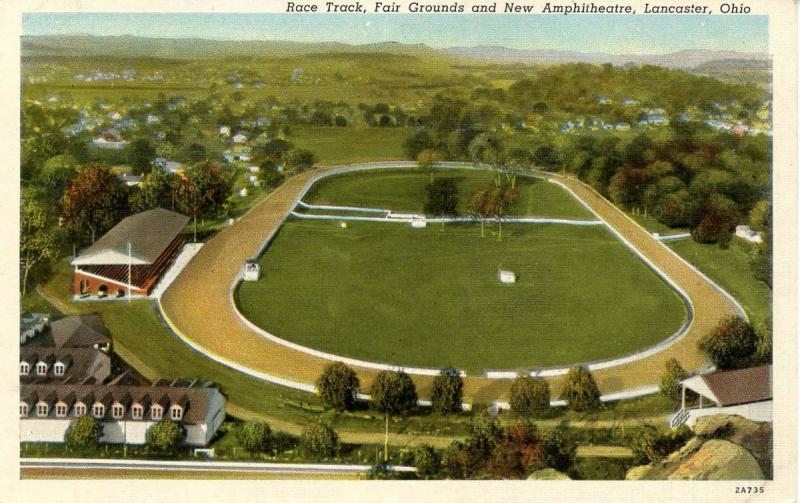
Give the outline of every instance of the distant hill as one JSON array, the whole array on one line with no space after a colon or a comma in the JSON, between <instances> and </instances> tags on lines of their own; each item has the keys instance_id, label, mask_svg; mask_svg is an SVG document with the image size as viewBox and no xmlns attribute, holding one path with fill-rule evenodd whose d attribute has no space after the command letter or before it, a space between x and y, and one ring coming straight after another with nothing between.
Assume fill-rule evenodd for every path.
<instances>
[{"instance_id":1,"label":"distant hill","mask_svg":"<svg viewBox=\"0 0 800 503\"><path fill-rule=\"evenodd\" d=\"M715 73L742 70L755 70L768 71L770 68L770 62L766 60L740 59L725 59L707 62L697 66L693 70L698 73Z\"/></svg>"}]
</instances>

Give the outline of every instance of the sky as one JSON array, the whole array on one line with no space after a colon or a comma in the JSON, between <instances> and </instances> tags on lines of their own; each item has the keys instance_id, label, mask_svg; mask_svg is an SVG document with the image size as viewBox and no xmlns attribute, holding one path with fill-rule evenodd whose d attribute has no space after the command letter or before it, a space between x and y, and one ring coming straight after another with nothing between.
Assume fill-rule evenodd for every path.
<instances>
[{"instance_id":1,"label":"sky","mask_svg":"<svg viewBox=\"0 0 800 503\"><path fill-rule=\"evenodd\" d=\"M437 48L460 46L490 45L521 49L552 49L621 54L637 52L664 53L687 49L708 49L767 52L768 48L768 16L708 15L669 16L665 15L541 15L401 14L323 14L251 13L231 14L207 13L25 13L22 21L23 35L80 34L230 40L281 40L305 42L341 42L355 44L381 42L422 43Z\"/></svg>"}]
</instances>

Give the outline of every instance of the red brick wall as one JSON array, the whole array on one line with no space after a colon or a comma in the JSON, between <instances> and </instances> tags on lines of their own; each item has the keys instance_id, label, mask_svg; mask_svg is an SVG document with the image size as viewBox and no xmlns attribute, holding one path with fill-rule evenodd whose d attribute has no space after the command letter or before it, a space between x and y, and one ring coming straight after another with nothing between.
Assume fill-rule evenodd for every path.
<instances>
[{"instance_id":1,"label":"red brick wall","mask_svg":"<svg viewBox=\"0 0 800 503\"><path fill-rule=\"evenodd\" d=\"M76 295L80 294L80 282L85 281L84 293L92 295L96 295L102 285L107 285L107 294L111 296L116 295L117 290L121 289L127 296L128 292L127 286L123 286L83 274L79 271L74 271L72 282L72 294ZM133 295L146 295L146 291L133 287L131 291Z\"/></svg>"}]
</instances>

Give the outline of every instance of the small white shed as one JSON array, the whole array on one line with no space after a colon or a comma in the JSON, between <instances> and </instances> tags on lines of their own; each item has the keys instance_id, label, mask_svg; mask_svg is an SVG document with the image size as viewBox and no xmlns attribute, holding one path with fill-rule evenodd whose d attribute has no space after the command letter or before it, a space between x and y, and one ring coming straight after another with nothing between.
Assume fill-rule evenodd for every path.
<instances>
[{"instance_id":1,"label":"small white shed","mask_svg":"<svg viewBox=\"0 0 800 503\"><path fill-rule=\"evenodd\" d=\"M516 282L516 274L513 272L508 270L498 269L497 273L497 277L500 282L504 284L512 284Z\"/></svg>"},{"instance_id":2,"label":"small white shed","mask_svg":"<svg viewBox=\"0 0 800 503\"><path fill-rule=\"evenodd\" d=\"M260 264L256 261L246 261L244 268L243 279L246 281L257 281L260 277Z\"/></svg>"}]
</instances>

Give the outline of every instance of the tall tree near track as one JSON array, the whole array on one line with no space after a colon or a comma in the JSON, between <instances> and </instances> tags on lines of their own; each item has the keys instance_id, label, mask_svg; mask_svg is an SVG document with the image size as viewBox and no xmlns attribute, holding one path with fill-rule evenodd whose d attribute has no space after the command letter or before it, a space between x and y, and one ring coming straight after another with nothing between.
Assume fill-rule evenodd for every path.
<instances>
[{"instance_id":1,"label":"tall tree near track","mask_svg":"<svg viewBox=\"0 0 800 503\"><path fill-rule=\"evenodd\" d=\"M62 214L65 224L79 231L88 228L90 232L92 242L96 241L97 234L105 232L118 222L125 205L125 188L107 166L93 165L87 165L73 179L61 199Z\"/></svg>"},{"instance_id":2,"label":"tall tree near track","mask_svg":"<svg viewBox=\"0 0 800 503\"><path fill-rule=\"evenodd\" d=\"M384 461L388 461L388 433L390 416L399 414L406 415L416 407L418 398L415 386L409 375L402 371L396 372L384 370L376 376L371 389L371 399L374 407L385 415L385 423Z\"/></svg>"},{"instance_id":3,"label":"tall tree near track","mask_svg":"<svg viewBox=\"0 0 800 503\"><path fill-rule=\"evenodd\" d=\"M64 234L58 223L52 207L44 202L31 190L22 190L21 204L20 239L20 250L22 271L21 294L23 298L26 294L28 277L33 267L46 261L57 258L64 240Z\"/></svg>"},{"instance_id":4,"label":"tall tree near track","mask_svg":"<svg viewBox=\"0 0 800 503\"><path fill-rule=\"evenodd\" d=\"M491 195L491 188L487 187L482 187L470 196L468 203L468 212L480 220L481 232L481 237L485 238L485 218L492 212L489 206Z\"/></svg>"},{"instance_id":5,"label":"tall tree near track","mask_svg":"<svg viewBox=\"0 0 800 503\"><path fill-rule=\"evenodd\" d=\"M430 149L425 149L420 151L416 158L418 167L423 171L427 171L430 176L430 183L433 183L433 169L436 163L441 161L442 157L436 150Z\"/></svg>"},{"instance_id":6,"label":"tall tree near track","mask_svg":"<svg viewBox=\"0 0 800 503\"><path fill-rule=\"evenodd\" d=\"M561 398L567 402L567 407L576 411L587 411L597 408L601 405L599 389L590 371L582 366L578 365L570 369L565 377Z\"/></svg>"},{"instance_id":7,"label":"tall tree near track","mask_svg":"<svg viewBox=\"0 0 800 503\"><path fill-rule=\"evenodd\" d=\"M516 204L518 197L518 192L512 183L502 182L498 181L496 186L489 194L487 205L487 212L498 220L498 241L502 240L502 219Z\"/></svg>"},{"instance_id":8,"label":"tall tree near track","mask_svg":"<svg viewBox=\"0 0 800 503\"><path fill-rule=\"evenodd\" d=\"M359 386L359 380L355 372L349 367L341 362L334 362L326 366L316 383L317 393L325 406L340 411L350 410L354 405Z\"/></svg>"},{"instance_id":9,"label":"tall tree near track","mask_svg":"<svg viewBox=\"0 0 800 503\"><path fill-rule=\"evenodd\" d=\"M443 369L439 375L434 378L431 395L432 409L436 412L443 415L460 412L462 409L462 400L463 380L457 369Z\"/></svg>"},{"instance_id":10,"label":"tall tree near track","mask_svg":"<svg viewBox=\"0 0 800 503\"><path fill-rule=\"evenodd\" d=\"M194 166L189 169L184 177L179 178L175 188L176 201L180 209L193 218L194 234L194 241L197 241L197 217L209 213L219 212L223 207L232 190L232 181L230 175L218 161L208 161Z\"/></svg>"}]
</instances>

